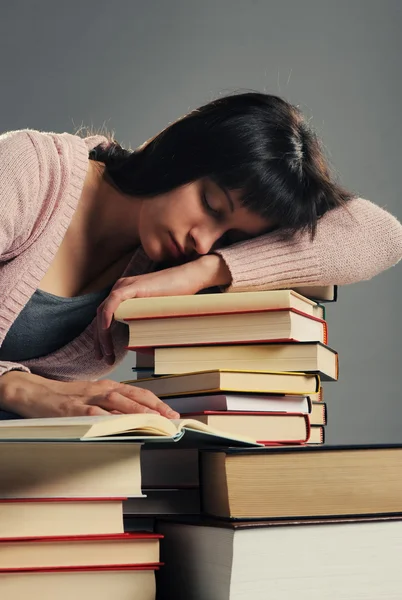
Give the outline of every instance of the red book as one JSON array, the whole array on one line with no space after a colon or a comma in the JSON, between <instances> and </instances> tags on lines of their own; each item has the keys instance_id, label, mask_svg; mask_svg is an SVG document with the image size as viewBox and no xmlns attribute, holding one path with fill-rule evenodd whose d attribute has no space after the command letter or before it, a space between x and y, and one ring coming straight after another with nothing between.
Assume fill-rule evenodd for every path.
<instances>
[{"instance_id":1,"label":"red book","mask_svg":"<svg viewBox=\"0 0 402 600\"><path fill-rule=\"evenodd\" d=\"M61 567L34 569L25 568L13 569L0 569L0 583L1 597L8 600L19 600L25 598L39 598L43 600L71 600L71 598L84 598L100 600L110 600L114 598L126 598L151 599L155 598L156 589L155 580L155 571L159 569L160 563L155 564L141 565L136 564L126 565L108 565L93 567L86 566L65 568Z\"/></svg>"},{"instance_id":2,"label":"red book","mask_svg":"<svg viewBox=\"0 0 402 600\"><path fill-rule=\"evenodd\" d=\"M148 533L124 533L116 535L58 536L5 539L0 539L0 571L27 571L46 570L107 568L126 566L159 565L159 540L164 536Z\"/></svg>"},{"instance_id":3,"label":"red book","mask_svg":"<svg viewBox=\"0 0 402 600\"><path fill-rule=\"evenodd\" d=\"M80 572L125 571L151 571L158 570L164 563L158 563L154 564L139 564L115 565L93 566L63 567L59 566L50 568L49 567L43 568L6 568L4 569L0 568L0 574L17 573L69 573Z\"/></svg>"},{"instance_id":4,"label":"red book","mask_svg":"<svg viewBox=\"0 0 402 600\"><path fill-rule=\"evenodd\" d=\"M244 344L268 342L320 342L324 344L328 343L327 326L324 320L295 309L279 308L232 314L214 314L194 316L186 315L171 317L160 317L148 318L126 321L129 328L129 336L128 349L134 349L156 347L167 347L192 345L233 344Z\"/></svg>"},{"instance_id":5,"label":"red book","mask_svg":"<svg viewBox=\"0 0 402 600\"><path fill-rule=\"evenodd\" d=\"M278 444L299 444L308 442L310 434L310 426L308 414L299 413L269 412L211 411L205 411L197 413L182 414L181 417L194 419L206 424L213 428L228 432L232 435L242 435L250 437L265 445Z\"/></svg>"}]
</instances>

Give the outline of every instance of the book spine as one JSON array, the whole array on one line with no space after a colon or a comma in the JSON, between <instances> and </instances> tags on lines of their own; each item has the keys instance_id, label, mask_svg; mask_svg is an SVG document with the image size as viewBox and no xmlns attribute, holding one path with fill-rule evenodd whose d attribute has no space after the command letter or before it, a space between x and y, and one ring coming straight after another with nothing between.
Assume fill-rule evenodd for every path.
<instances>
[{"instance_id":1,"label":"book spine","mask_svg":"<svg viewBox=\"0 0 402 600\"><path fill-rule=\"evenodd\" d=\"M164 563L158 562L160 563L138 564L104 565L72 566L74 567L69 566L41 567L42 568L34 567L0 568L0 574L25 573L39 572L46 573L46 572L51 573L80 572L85 572L92 571L96 572L107 571L127 571L131 570L140 571L158 570Z\"/></svg>"},{"instance_id":2,"label":"book spine","mask_svg":"<svg viewBox=\"0 0 402 600\"><path fill-rule=\"evenodd\" d=\"M17 503L67 503L78 502L82 503L91 502L104 502L102 503L111 502L122 502L128 499L125 497L59 497L45 498L40 497L36 498L0 498L0 504Z\"/></svg>"},{"instance_id":3,"label":"book spine","mask_svg":"<svg viewBox=\"0 0 402 600\"><path fill-rule=\"evenodd\" d=\"M303 439L297 440L283 440L279 442L272 442L264 440L257 440L257 443L263 444L265 446L270 446L293 445L303 445L307 443L309 439L311 430L309 415L301 414L297 413L301 417L303 417L305 424L305 435ZM296 413L288 413L294 416Z\"/></svg>"},{"instance_id":4,"label":"book spine","mask_svg":"<svg viewBox=\"0 0 402 600\"><path fill-rule=\"evenodd\" d=\"M279 308L266 308L248 309L233 311L228 311L197 313L175 314L151 316L138 316L128 317L121 321L129 325L133 321L161 320L181 318L182 319L198 317L202 318L204 317L217 316L255 313L286 312L293 312L310 319L319 321L323 321L323 319L307 313L295 308L283 307Z\"/></svg>"},{"instance_id":5,"label":"book spine","mask_svg":"<svg viewBox=\"0 0 402 600\"><path fill-rule=\"evenodd\" d=\"M126 541L148 539L163 539L163 535L154 533L144 533L139 533L104 534L61 536L41 536L0 538L0 544L4 543L8 544L13 543L17 544L27 542L38 543L36 542L45 543L50 542L101 541L117 541L121 540Z\"/></svg>"}]
</instances>

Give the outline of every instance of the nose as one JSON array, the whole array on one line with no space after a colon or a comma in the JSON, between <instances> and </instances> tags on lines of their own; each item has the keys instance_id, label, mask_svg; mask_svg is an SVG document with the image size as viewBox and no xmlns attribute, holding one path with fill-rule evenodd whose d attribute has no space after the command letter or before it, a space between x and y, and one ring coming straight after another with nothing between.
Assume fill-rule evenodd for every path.
<instances>
[{"instance_id":1,"label":"nose","mask_svg":"<svg viewBox=\"0 0 402 600\"><path fill-rule=\"evenodd\" d=\"M208 229L204 228L202 229L194 229L190 232L190 236L192 239L195 252L199 255L204 255L209 253L212 248L225 232L220 229Z\"/></svg>"}]
</instances>

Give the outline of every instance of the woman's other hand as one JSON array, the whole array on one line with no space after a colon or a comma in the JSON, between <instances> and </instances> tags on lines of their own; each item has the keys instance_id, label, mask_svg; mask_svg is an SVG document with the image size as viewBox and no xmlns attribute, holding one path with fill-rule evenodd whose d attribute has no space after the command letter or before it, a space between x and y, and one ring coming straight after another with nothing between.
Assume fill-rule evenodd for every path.
<instances>
[{"instance_id":1,"label":"woman's other hand","mask_svg":"<svg viewBox=\"0 0 402 600\"><path fill-rule=\"evenodd\" d=\"M98 308L94 342L96 355L100 361L103 357L109 365L114 363L115 358L110 328L115 310L125 300L135 298L184 295L192 295L203 289L210 287L229 284L231 280L230 272L220 255L210 254L201 257L193 261L159 271L142 275L122 278L117 281L110 294Z\"/></svg>"},{"instance_id":2,"label":"woman's other hand","mask_svg":"<svg viewBox=\"0 0 402 600\"><path fill-rule=\"evenodd\" d=\"M82 416L140 413L157 413L168 418L179 418L179 414L174 411L151 392L131 385L119 383L111 380L62 382L48 379L29 373L17 371L11 371L0 377L0 408L7 411L14 412L26 418Z\"/></svg>"}]
</instances>

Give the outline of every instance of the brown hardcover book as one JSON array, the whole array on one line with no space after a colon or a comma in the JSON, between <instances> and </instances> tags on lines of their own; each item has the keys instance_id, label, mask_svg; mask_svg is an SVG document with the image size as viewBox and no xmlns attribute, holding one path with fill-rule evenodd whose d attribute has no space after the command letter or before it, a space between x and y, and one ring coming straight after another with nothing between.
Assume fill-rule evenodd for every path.
<instances>
[{"instance_id":1,"label":"brown hardcover book","mask_svg":"<svg viewBox=\"0 0 402 600\"><path fill-rule=\"evenodd\" d=\"M218 314L191 316L187 315L172 317L162 317L127 320L129 328L129 337L128 348L134 349L150 347L230 343L274 342L309 341L327 343L327 326L325 321L294 309L269 309L260 311L229 314Z\"/></svg>"},{"instance_id":2,"label":"brown hardcover book","mask_svg":"<svg viewBox=\"0 0 402 600\"><path fill-rule=\"evenodd\" d=\"M331 446L323 447L306 445L282 448L278 447L264 448L238 452L229 448L221 451L206 451L201 453L200 476L204 513L220 517L243 519L364 515L402 513L402 445L352 446Z\"/></svg>"},{"instance_id":3,"label":"brown hardcover book","mask_svg":"<svg viewBox=\"0 0 402 600\"><path fill-rule=\"evenodd\" d=\"M291 342L285 343L238 345L223 345L155 348L154 357L154 375L176 374L188 372L203 371L211 369L232 369L241 370L306 372L319 373L321 380L336 380L338 376L338 354L329 347L317 342Z\"/></svg>"},{"instance_id":4,"label":"brown hardcover book","mask_svg":"<svg viewBox=\"0 0 402 600\"><path fill-rule=\"evenodd\" d=\"M215 370L201 372L164 376L139 380L133 380L123 382L149 390L158 396L162 397L208 393L223 391L231 391L241 393L304 395L315 394L320 391L320 379L318 375L301 373L238 371L221 370Z\"/></svg>"}]
</instances>

